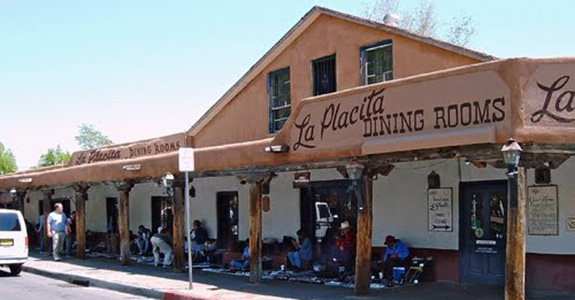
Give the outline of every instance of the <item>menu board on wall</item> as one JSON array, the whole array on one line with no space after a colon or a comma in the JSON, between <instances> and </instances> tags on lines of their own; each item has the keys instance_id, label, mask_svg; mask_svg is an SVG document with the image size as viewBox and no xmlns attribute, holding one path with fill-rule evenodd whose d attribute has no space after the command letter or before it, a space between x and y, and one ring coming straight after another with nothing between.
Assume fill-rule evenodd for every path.
<instances>
[{"instance_id":1,"label":"menu board on wall","mask_svg":"<svg viewBox=\"0 0 575 300\"><path fill-rule=\"evenodd\" d=\"M528 188L528 231L529 235L558 235L558 199L557 186L553 185L547 186L532 186Z\"/></svg>"},{"instance_id":2,"label":"menu board on wall","mask_svg":"<svg viewBox=\"0 0 575 300\"><path fill-rule=\"evenodd\" d=\"M452 192L451 188L437 188L428 190L428 231L441 232L453 232L452 204Z\"/></svg>"}]
</instances>

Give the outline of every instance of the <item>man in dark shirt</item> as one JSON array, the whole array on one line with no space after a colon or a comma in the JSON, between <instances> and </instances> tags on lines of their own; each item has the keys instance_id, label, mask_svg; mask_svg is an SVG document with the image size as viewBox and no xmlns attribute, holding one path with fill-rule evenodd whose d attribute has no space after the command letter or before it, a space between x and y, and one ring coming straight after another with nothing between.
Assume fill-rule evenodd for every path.
<instances>
[{"instance_id":1,"label":"man in dark shirt","mask_svg":"<svg viewBox=\"0 0 575 300\"><path fill-rule=\"evenodd\" d=\"M73 245L75 241L76 235L76 212L74 211L67 220L66 231L66 256L71 256L72 248Z\"/></svg>"},{"instance_id":2,"label":"man in dark shirt","mask_svg":"<svg viewBox=\"0 0 575 300\"><path fill-rule=\"evenodd\" d=\"M194 220L193 223L193 229L190 234L192 242L192 246L191 248L193 252L194 256L198 254L203 250L203 246L205 242L209 240L208 234L206 230L202 225L202 223L198 220Z\"/></svg>"},{"instance_id":3,"label":"man in dark shirt","mask_svg":"<svg viewBox=\"0 0 575 300\"><path fill-rule=\"evenodd\" d=\"M151 237L151 231L142 225L139 226L138 235L136 240L136 244L137 246L139 251L139 255L142 256L148 253L150 249L151 243L150 241Z\"/></svg>"}]
</instances>

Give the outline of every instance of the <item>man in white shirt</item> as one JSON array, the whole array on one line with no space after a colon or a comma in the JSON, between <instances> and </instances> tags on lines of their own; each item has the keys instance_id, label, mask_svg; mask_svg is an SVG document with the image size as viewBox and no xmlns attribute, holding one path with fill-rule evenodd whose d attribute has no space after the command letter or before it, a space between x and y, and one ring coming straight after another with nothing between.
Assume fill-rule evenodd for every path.
<instances>
[{"instance_id":1,"label":"man in white shirt","mask_svg":"<svg viewBox=\"0 0 575 300\"><path fill-rule=\"evenodd\" d=\"M65 213L63 213L63 207L61 203L56 203L54 211L48 215L46 226L47 224L48 237L52 238L53 246L53 255L55 261L61 261L61 254L63 247L65 236L66 226L67 222L67 218Z\"/></svg>"}]
</instances>

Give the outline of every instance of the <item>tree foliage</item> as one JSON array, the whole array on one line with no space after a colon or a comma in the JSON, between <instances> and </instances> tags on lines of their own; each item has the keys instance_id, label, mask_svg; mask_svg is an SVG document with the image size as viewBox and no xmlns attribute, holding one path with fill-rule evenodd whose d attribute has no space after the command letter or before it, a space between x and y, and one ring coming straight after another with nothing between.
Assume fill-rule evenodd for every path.
<instances>
[{"instance_id":1,"label":"tree foliage","mask_svg":"<svg viewBox=\"0 0 575 300\"><path fill-rule=\"evenodd\" d=\"M0 141L0 175L11 173L17 171L17 167L15 157L11 151L11 150L5 148L3 144Z\"/></svg>"},{"instance_id":2,"label":"tree foliage","mask_svg":"<svg viewBox=\"0 0 575 300\"><path fill-rule=\"evenodd\" d=\"M107 146L113 144L112 140L101 132L93 127L93 125L85 124L81 124L79 127L79 134L75 138L81 148L81 149L85 150L95 148Z\"/></svg>"},{"instance_id":3,"label":"tree foliage","mask_svg":"<svg viewBox=\"0 0 575 300\"><path fill-rule=\"evenodd\" d=\"M46 166L62 165L67 164L70 160L72 156L68 151L64 151L59 144L56 148L52 148L48 149L47 153L41 155L39 163L39 166L43 167Z\"/></svg>"},{"instance_id":4,"label":"tree foliage","mask_svg":"<svg viewBox=\"0 0 575 300\"><path fill-rule=\"evenodd\" d=\"M386 15L392 13L397 13L401 16L398 26L415 33L425 36L444 39L454 44L461 46L467 45L475 33L474 22L471 16L462 11L449 22L439 22L437 18L436 7L430 0L420 0L416 8L412 11L399 11L400 0L376 0L369 2L363 2L363 16L374 21L382 22Z\"/></svg>"}]
</instances>

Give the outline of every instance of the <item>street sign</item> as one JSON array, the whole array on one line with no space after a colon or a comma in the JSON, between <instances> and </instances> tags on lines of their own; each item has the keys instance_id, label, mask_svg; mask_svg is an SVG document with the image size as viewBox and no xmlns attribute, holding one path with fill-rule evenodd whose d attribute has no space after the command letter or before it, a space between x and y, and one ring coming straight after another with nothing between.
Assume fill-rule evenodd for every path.
<instances>
[{"instance_id":1,"label":"street sign","mask_svg":"<svg viewBox=\"0 0 575 300\"><path fill-rule=\"evenodd\" d=\"M194 150L194 148L179 148L179 171L182 172L191 172L195 171Z\"/></svg>"}]
</instances>

